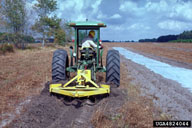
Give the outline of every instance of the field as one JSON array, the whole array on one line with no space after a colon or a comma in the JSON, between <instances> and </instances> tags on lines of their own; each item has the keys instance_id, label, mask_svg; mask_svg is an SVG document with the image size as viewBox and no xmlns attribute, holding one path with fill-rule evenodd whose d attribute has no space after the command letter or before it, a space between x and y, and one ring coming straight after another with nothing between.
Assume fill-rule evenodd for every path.
<instances>
[{"instance_id":1,"label":"field","mask_svg":"<svg viewBox=\"0 0 192 128\"><path fill-rule=\"evenodd\" d=\"M162 120L173 119L178 120L185 119L192 120L192 117L190 113L192 113L192 95L189 90L183 88L176 82L165 78L149 70L143 66L126 59L121 55L121 84L119 88L113 88L110 97L101 100L100 102L93 106L83 105L84 106L72 105L65 105L62 100L50 96L44 88L47 82L51 80L51 70L52 52L59 47L53 47L49 47L29 49L23 51L17 50L13 53L7 53L4 55L0 55L0 96L1 100L0 105L0 127L71 127L134 127L153 127L152 120ZM192 69L192 44L178 43L180 44L172 43L104 43L104 51L103 59L104 61L108 50L113 48L111 47L123 47L134 52L141 54L150 58L164 62L175 66ZM101 82L105 82L105 73L101 73L97 75ZM68 51L68 47L62 48Z\"/></svg>"}]
</instances>

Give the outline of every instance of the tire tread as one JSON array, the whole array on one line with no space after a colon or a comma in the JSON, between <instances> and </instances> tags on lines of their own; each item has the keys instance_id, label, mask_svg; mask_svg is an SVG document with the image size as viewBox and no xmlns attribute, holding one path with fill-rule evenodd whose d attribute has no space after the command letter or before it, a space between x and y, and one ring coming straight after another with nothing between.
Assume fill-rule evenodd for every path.
<instances>
[{"instance_id":1,"label":"tire tread","mask_svg":"<svg viewBox=\"0 0 192 128\"><path fill-rule=\"evenodd\" d=\"M106 82L108 83L112 83L116 85L118 88L120 85L120 56L118 51L116 50L109 50L107 54L106 61Z\"/></svg>"}]
</instances>

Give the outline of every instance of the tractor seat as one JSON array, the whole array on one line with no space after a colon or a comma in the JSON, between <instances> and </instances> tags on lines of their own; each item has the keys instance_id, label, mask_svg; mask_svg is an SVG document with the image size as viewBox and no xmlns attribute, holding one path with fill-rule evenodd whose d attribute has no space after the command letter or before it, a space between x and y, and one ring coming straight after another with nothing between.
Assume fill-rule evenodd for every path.
<instances>
[{"instance_id":1,"label":"tractor seat","mask_svg":"<svg viewBox=\"0 0 192 128\"><path fill-rule=\"evenodd\" d=\"M85 54L88 53L90 55L96 52L95 51L92 47L85 47L81 49L80 50L81 54Z\"/></svg>"},{"instance_id":2,"label":"tractor seat","mask_svg":"<svg viewBox=\"0 0 192 128\"><path fill-rule=\"evenodd\" d=\"M96 53L94 49L90 47L85 47L81 49L80 48L81 58L82 59L90 59L95 56Z\"/></svg>"}]
</instances>

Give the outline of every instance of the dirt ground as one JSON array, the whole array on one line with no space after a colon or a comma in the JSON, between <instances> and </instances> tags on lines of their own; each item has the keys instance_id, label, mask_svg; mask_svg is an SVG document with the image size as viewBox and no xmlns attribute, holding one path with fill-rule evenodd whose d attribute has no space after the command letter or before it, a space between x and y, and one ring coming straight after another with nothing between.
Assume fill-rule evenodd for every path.
<instances>
[{"instance_id":1,"label":"dirt ground","mask_svg":"<svg viewBox=\"0 0 192 128\"><path fill-rule=\"evenodd\" d=\"M52 54L55 48L48 47L43 49L22 51L1 56L0 57L0 98L1 96L0 110L1 114L0 119L0 127L32 127L42 128L47 127L51 128L54 127L117 127L152 127L152 120L161 120L174 119L179 120L183 119L192 120L191 112L192 114L192 94L188 90L181 87L178 83L164 78L150 71L144 67L124 58L121 55L121 84L119 88L112 88L112 92L110 96L101 100L100 102L92 106L76 102L70 105L64 103L62 99L59 99L54 96L50 96L46 89L42 90L48 81L51 81L51 66ZM107 53L106 51L116 46L121 47L125 47L130 50L158 60L182 67L191 68L192 60L191 44L177 44L167 43L169 44L133 43L126 44L124 43L116 43L110 44L106 43L104 46L105 51L103 57L104 61ZM105 80L105 74L102 73L97 75L103 83Z\"/></svg>"},{"instance_id":2,"label":"dirt ground","mask_svg":"<svg viewBox=\"0 0 192 128\"><path fill-rule=\"evenodd\" d=\"M125 47L129 49L140 53L144 53L146 55L151 55L155 57L160 57L163 59L160 61L166 61L166 59L171 59L169 60L174 61L183 64L189 64L192 68L192 44L190 43L120 43L122 44L116 43L106 43L106 45L110 45L112 47Z\"/></svg>"}]
</instances>

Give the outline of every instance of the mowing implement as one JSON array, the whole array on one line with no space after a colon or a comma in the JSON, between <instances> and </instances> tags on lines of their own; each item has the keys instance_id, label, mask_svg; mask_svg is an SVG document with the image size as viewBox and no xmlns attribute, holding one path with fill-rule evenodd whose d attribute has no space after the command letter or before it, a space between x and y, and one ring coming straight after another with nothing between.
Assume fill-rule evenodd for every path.
<instances>
[{"instance_id":1,"label":"mowing implement","mask_svg":"<svg viewBox=\"0 0 192 128\"><path fill-rule=\"evenodd\" d=\"M102 61L103 52L103 48L101 47L100 34L100 27L106 27L105 23L99 22L92 22L86 21L84 22L73 22L69 23L69 26L74 28L75 32L74 48L70 45L70 64L69 61L67 51L60 49L56 50L53 55L52 66L52 80L55 84L50 84L49 89L50 93L58 94L75 98L88 97L102 95L110 94L110 83L118 87L120 84L120 61L119 52L115 50L109 50L107 54L106 61L106 67L104 66ZM95 36L93 40L97 46L96 48L88 47L83 47L82 49L83 40L88 34L91 30L95 32ZM106 84L96 84L96 72L106 72ZM77 75L69 80L71 71L72 72L76 72ZM69 81L66 82L67 78Z\"/></svg>"}]
</instances>

